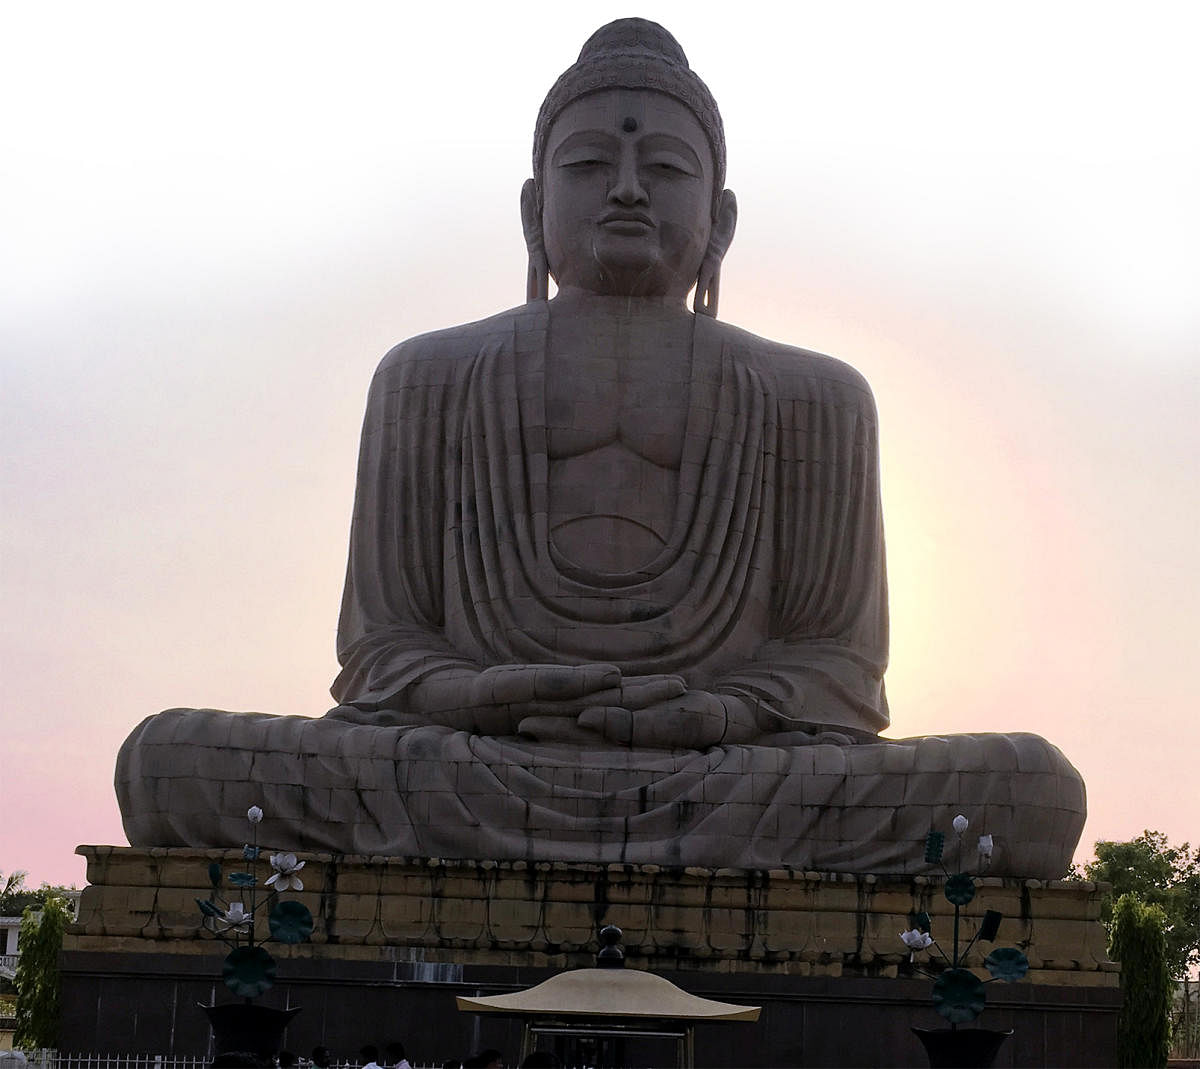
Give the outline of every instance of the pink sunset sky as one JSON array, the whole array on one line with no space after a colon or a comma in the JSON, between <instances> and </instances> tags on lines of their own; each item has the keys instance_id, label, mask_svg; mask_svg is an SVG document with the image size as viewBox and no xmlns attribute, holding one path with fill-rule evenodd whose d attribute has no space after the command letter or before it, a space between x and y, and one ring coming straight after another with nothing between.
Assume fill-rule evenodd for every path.
<instances>
[{"instance_id":1,"label":"pink sunset sky","mask_svg":"<svg viewBox=\"0 0 1200 1069\"><path fill-rule=\"evenodd\" d=\"M722 278L721 317L766 336L841 356L871 380L879 405L892 604L891 736L995 730L1040 732L1062 748L1088 781L1090 816L1080 849L1155 827L1176 841L1200 839L1197 549L1200 533L1200 141L1195 133L1197 11L1191 4L1059 5L646 3L637 11L593 5L179 5L119 3L23 5L6 13L0 196L0 325L3 621L0 756L0 871L28 870L31 882L83 883L77 843L125 843L111 783L116 749L142 717L171 706L199 706L318 715L327 709L362 405L375 362L398 339L507 308L524 298L525 257L517 211L537 108L550 84L601 22L636 12L671 28L721 104L741 218Z\"/></svg>"}]
</instances>

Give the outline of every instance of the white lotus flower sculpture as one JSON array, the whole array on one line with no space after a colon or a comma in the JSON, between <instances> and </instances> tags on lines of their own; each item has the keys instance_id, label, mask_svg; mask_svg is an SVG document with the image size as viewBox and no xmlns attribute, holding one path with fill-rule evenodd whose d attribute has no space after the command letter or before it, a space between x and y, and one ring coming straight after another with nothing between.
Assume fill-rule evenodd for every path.
<instances>
[{"instance_id":1,"label":"white lotus flower sculpture","mask_svg":"<svg viewBox=\"0 0 1200 1069\"><path fill-rule=\"evenodd\" d=\"M253 922L253 913L246 910L243 902L232 902L225 911L222 918L228 928L238 932L248 933Z\"/></svg>"},{"instance_id":2,"label":"white lotus flower sculpture","mask_svg":"<svg viewBox=\"0 0 1200 1069\"><path fill-rule=\"evenodd\" d=\"M927 949L933 942L933 937L927 932L923 932L915 928L910 930L900 933L900 938L909 949L913 951Z\"/></svg>"},{"instance_id":3,"label":"white lotus flower sculpture","mask_svg":"<svg viewBox=\"0 0 1200 1069\"><path fill-rule=\"evenodd\" d=\"M288 852L270 855L270 863L275 872L266 881L266 885L274 887L277 892L283 892L290 889L298 891L303 890L303 883L297 874L303 868L306 862L298 861L295 854Z\"/></svg>"}]
</instances>

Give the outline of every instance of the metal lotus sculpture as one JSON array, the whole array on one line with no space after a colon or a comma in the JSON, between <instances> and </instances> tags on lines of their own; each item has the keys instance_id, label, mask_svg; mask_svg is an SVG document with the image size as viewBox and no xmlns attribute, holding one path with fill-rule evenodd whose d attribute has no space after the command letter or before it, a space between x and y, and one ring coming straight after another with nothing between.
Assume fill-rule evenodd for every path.
<instances>
[{"instance_id":1,"label":"metal lotus sculpture","mask_svg":"<svg viewBox=\"0 0 1200 1069\"><path fill-rule=\"evenodd\" d=\"M251 842L243 846L243 860L248 863L246 870L230 872L226 877L219 862L210 863L208 874L212 889L207 899L197 899L204 929L231 948L223 962L222 979L233 994L248 1001L264 993L274 984L277 968L275 960L262 944L271 940L288 945L307 941L313 930L313 918L308 908L298 901L281 899L278 895L289 890L304 890L300 873L306 864L291 853L283 852L268 855L272 873L261 886L256 872L261 854L258 842L258 826L263 818L263 810L253 805L246 813L252 830ZM227 885L241 894L235 901L225 896L221 889ZM259 939L258 930L263 916L269 934Z\"/></svg>"},{"instance_id":2,"label":"metal lotus sculpture","mask_svg":"<svg viewBox=\"0 0 1200 1069\"><path fill-rule=\"evenodd\" d=\"M954 908L952 950L949 956L931 933L932 922L928 913L916 913L910 919L912 928L899 936L910 950L910 961L917 951L935 947L948 966L936 974L925 969L918 970L934 979L932 998L936 1011L954 1027L974 1021L984 1009L986 1001L985 984L996 981L1015 982L1025 977L1029 968L1028 959L1022 951L1013 947L995 948L986 956L983 963L992 978L984 982L963 964L977 941L993 942L1003 916L1000 912L988 909L966 946L961 946L962 909L974 899L976 892L975 877L963 871L951 874L944 863L945 835L939 831L930 831L926 839L925 858L927 863L940 865L946 876L944 895ZM969 826L967 818L961 814L953 820L954 831L958 838L958 863L962 869L963 837ZM993 843L992 835L981 835L978 841L978 857L985 870L991 858Z\"/></svg>"}]
</instances>

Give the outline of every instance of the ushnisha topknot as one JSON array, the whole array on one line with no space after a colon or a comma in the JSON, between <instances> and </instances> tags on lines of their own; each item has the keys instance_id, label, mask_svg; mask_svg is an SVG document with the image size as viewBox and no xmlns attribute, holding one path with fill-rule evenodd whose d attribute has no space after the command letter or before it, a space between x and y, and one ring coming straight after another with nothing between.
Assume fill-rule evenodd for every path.
<instances>
[{"instance_id":1,"label":"ushnisha topknot","mask_svg":"<svg viewBox=\"0 0 1200 1069\"><path fill-rule=\"evenodd\" d=\"M722 120L714 98L705 84L689 67L686 55L674 37L661 25L642 18L627 18L614 21L598 29L585 43L576 62L558 78L542 104L536 123L533 150L533 173L536 186L541 189L542 169L547 137L555 118L570 103L589 93L614 88L655 90L671 96L686 106L697 118L709 141L715 166L714 197L724 188L726 151Z\"/></svg>"}]
</instances>

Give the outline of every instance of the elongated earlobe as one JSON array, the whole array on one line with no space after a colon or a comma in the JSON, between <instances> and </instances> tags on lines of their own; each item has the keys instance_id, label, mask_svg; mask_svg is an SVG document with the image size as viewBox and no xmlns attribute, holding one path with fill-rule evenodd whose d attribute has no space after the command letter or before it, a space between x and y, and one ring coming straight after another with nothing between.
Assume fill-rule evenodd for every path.
<instances>
[{"instance_id":1,"label":"elongated earlobe","mask_svg":"<svg viewBox=\"0 0 1200 1069\"><path fill-rule=\"evenodd\" d=\"M528 179L523 185L520 198L520 205L524 236L528 252L526 295L526 302L548 300L549 284L548 260L545 252L540 209L534 179Z\"/></svg>"},{"instance_id":2,"label":"elongated earlobe","mask_svg":"<svg viewBox=\"0 0 1200 1069\"><path fill-rule=\"evenodd\" d=\"M710 269L707 260L701 270L695 292L693 311L697 314L706 315L716 319L719 296L720 264L718 260Z\"/></svg>"},{"instance_id":3,"label":"elongated earlobe","mask_svg":"<svg viewBox=\"0 0 1200 1069\"><path fill-rule=\"evenodd\" d=\"M719 296L721 264L731 242L736 228L737 214L736 199L732 191L725 189L718 199L708 248L699 272L693 306L694 313L716 318Z\"/></svg>"}]
</instances>

